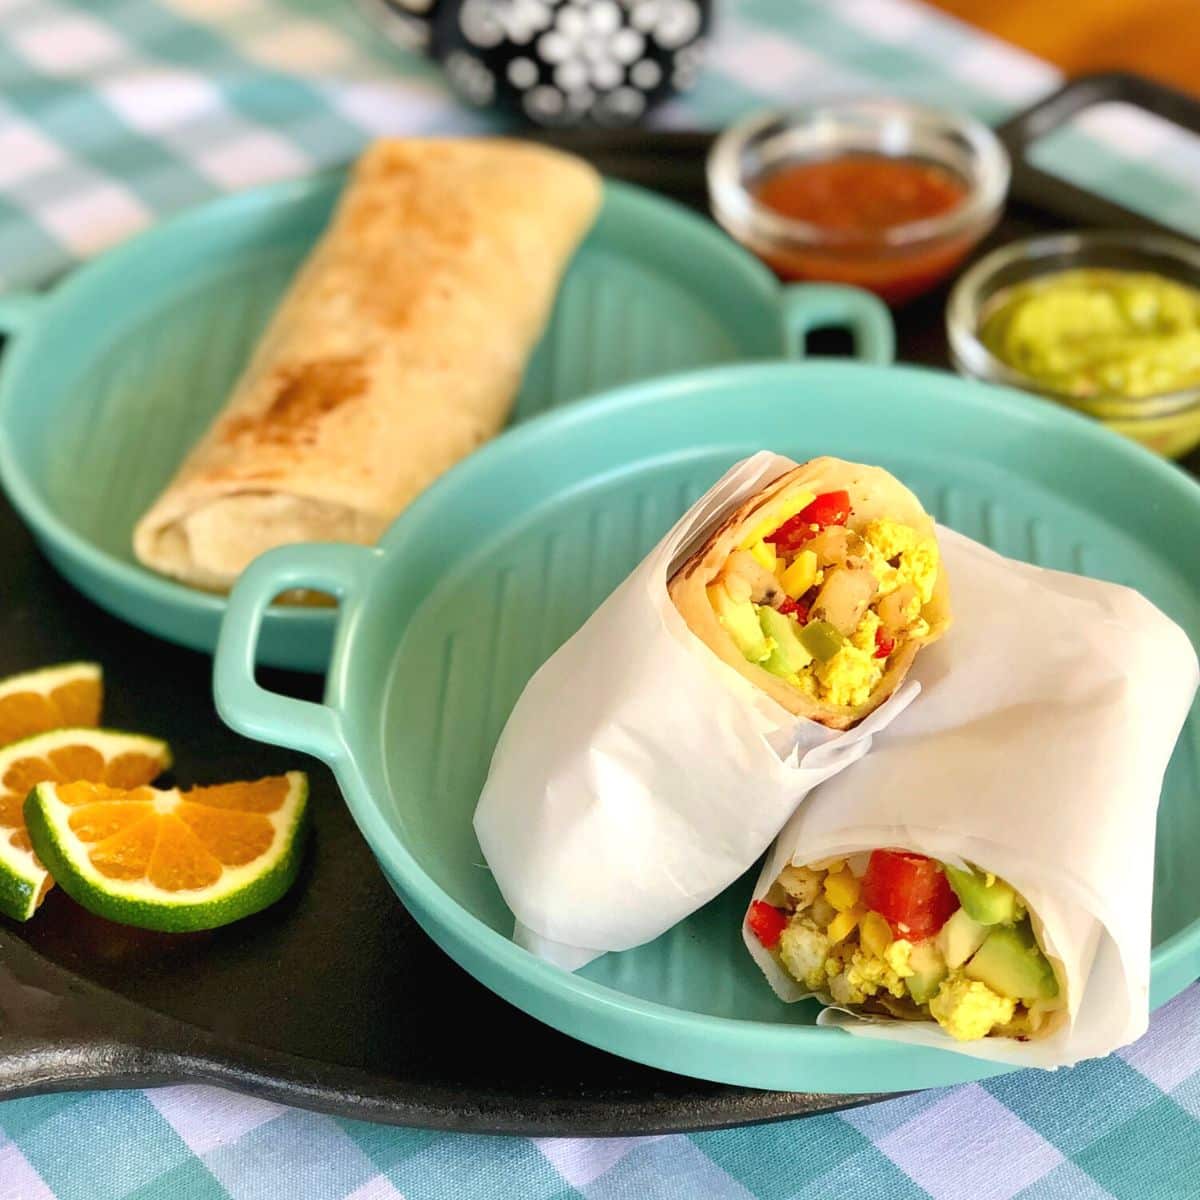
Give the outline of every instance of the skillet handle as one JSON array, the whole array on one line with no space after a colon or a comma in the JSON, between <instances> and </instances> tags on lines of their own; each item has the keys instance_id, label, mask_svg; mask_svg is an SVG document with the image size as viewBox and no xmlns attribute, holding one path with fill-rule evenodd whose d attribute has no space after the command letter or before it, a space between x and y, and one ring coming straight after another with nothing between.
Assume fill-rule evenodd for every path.
<instances>
[{"instance_id":1,"label":"skillet handle","mask_svg":"<svg viewBox=\"0 0 1200 1200\"><path fill-rule=\"evenodd\" d=\"M0 336L11 337L29 327L32 323L45 298L41 294L29 292L16 292L0 295Z\"/></svg>"},{"instance_id":2,"label":"skillet handle","mask_svg":"<svg viewBox=\"0 0 1200 1200\"><path fill-rule=\"evenodd\" d=\"M283 546L259 557L241 575L230 595L215 654L213 682L215 704L220 717L236 731L254 739L308 753L336 768L349 754L342 731L342 691L337 669L340 634L356 617L361 594L383 553L376 548L340 543ZM290 698L262 687L254 678L258 641L266 610L280 593L293 588L311 588L336 594L340 602L331 676L327 682L324 704Z\"/></svg>"},{"instance_id":3,"label":"skillet handle","mask_svg":"<svg viewBox=\"0 0 1200 1200\"><path fill-rule=\"evenodd\" d=\"M895 332L890 314L885 304L873 294L852 286L832 284L790 284L781 289L780 307L785 354L790 358L803 358L805 354L804 341L809 333L822 328L848 328L853 336L856 360L879 365L888 365L894 360Z\"/></svg>"}]
</instances>

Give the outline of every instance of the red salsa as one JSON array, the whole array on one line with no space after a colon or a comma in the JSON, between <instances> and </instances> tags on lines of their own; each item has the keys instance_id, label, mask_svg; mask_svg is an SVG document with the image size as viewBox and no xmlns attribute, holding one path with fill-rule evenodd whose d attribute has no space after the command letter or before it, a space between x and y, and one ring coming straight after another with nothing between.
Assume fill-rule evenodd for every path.
<instances>
[{"instance_id":1,"label":"red salsa","mask_svg":"<svg viewBox=\"0 0 1200 1200\"><path fill-rule=\"evenodd\" d=\"M757 201L784 216L835 231L857 234L873 234L898 225L943 215L957 207L966 195L962 182L944 169L914 160L866 154L852 154L835 158L799 163L770 173L755 187Z\"/></svg>"},{"instance_id":2,"label":"red salsa","mask_svg":"<svg viewBox=\"0 0 1200 1200\"><path fill-rule=\"evenodd\" d=\"M766 257L783 277L827 279L862 285L895 302L922 292L951 270L970 248L969 234L925 246L889 247L883 238L889 228L945 215L961 205L968 191L962 180L945 169L915 159L856 153L784 166L764 176L752 189L758 203L780 215L825 229L837 237L852 239L852 245L813 246L774 250Z\"/></svg>"}]
</instances>

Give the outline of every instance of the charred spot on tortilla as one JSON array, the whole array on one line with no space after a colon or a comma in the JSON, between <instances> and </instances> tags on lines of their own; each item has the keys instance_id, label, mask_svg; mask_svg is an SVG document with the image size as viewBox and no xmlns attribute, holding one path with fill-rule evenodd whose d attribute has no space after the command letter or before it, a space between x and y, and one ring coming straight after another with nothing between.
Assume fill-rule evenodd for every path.
<instances>
[{"instance_id":1,"label":"charred spot on tortilla","mask_svg":"<svg viewBox=\"0 0 1200 1200\"><path fill-rule=\"evenodd\" d=\"M260 442L282 445L311 441L311 435L323 419L346 403L363 395L368 385L368 376L361 358L342 358L307 363L295 368L281 368L275 374L275 395L268 408L258 417L236 417L228 423L224 436L228 441L247 435Z\"/></svg>"}]
</instances>

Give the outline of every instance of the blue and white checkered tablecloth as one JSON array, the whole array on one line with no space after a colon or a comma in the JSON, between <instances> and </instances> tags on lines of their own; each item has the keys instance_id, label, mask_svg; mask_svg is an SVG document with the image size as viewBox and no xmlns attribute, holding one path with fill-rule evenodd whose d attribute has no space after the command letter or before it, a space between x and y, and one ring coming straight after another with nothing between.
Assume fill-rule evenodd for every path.
<instances>
[{"instance_id":1,"label":"blue and white checkered tablecloth","mask_svg":"<svg viewBox=\"0 0 1200 1200\"><path fill-rule=\"evenodd\" d=\"M200 1086L29 1098L0 1104L0 1200L269 1200L534 1199L585 1197L589 1200L924 1197L1159 1200L1200 1196L1200 986L1156 1013L1148 1036L1115 1056L1056 1073L1025 1072L822 1117L717 1133L604 1141L489 1138L394 1129L313 1114ZM0 291L38 284L170 212L218 194L346 161L374 134L489 128L495 121L455 105L430 64L386 46L349 3L315 0L0 0ZM655 117L671 126L720 125L754 105L884 89L1001 118L1056 85L1054 70L909 0L727 0L705 74L695 91ZM1088 119L1047 155L1057 170L1115 190L1117 198L1199 229L1200 154L1117 113Z\"/></svg>"}]
</instances>

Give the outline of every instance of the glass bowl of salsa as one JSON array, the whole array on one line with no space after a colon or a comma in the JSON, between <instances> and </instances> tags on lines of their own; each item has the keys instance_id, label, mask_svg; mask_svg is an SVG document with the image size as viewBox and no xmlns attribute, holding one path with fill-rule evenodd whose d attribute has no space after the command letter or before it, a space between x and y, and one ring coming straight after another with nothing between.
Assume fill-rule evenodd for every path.
<instances>
[{"instance_id":1,"label":"glass bowl of salsa","mask_svg":"<svg viewBox=\"0 0 1200 1200\"><path fill-rule=\"evenodd\" d=\"M1200 443L1200 248L1166 235L1116 232L1084 232L1047 235L1018 241L987 254L962 275L951 294L945 315L953 363L961 374L1025 389L1081 411L1165 457L1180 458Z\"/></svg>"},{"instance_id":2,"label":"glass bowl of salsa","mask_svg":"<svg viewBox=\"0 0 1200 1200\"><path fill-rule=\"evenodd\" d=\"M929 290L948 275L998 220L1010 178L1008 154L989 128L969 116L894 99L863 99L830 103L796 111L756 113L728 130L715 141L706 166L713 214L724 228L786 279L835 281L865 287L895 305Z\"/></svg>"}]
</instances>

